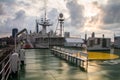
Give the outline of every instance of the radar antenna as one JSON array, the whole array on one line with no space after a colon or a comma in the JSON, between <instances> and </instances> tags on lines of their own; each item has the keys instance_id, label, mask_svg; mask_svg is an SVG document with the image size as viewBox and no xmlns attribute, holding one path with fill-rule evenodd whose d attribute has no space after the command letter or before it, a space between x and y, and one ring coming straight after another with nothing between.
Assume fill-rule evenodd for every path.
<instances>
[{"instance_id":1,"label":"radar antenna","mask_svg":"<svg viewBox=\"0 0 120 80\"><path fill-rule=\"evenodd\" d=\"M59 32L59 36L62 37L64 32L64 17L62 13L60 13L59 16L57 25L55 33L58 31ZM58 26L59 23L59 28Z\"/></svg>"},{"instance_id":2,"label":"radar antenna","mask_svg":"<svg viewBox=\"0 0 120 80\"><path fill-rule=\"evenodd\" d=\"M46 21L46 14L47 10L46 6L47 8L46 0L44 0L44 8L45 10L44 17Z\"/></svg>"}]
</instances>

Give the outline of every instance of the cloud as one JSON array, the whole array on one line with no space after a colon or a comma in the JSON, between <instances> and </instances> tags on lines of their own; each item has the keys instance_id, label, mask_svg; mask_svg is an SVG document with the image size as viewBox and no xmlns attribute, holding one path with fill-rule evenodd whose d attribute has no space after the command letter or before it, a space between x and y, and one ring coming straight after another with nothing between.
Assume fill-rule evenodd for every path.
<instances>
[{"instance_id":1,"label":"cloud","mask_svg":"<svg viewBox=\"0 0 120 80\"><path fill-rule=\"evenodd\" d=\"M21 10L16 13L16 18L13 20L21 20L22 21L26 16L25 15L25 11Z\"/></svg>"},{"instance_id":2,"label":"cloud","mask_svg":"<svg viewBox=\"0 0 120 80\"><path fill-rule=\"evenodd\" d=\"M57 19L58 19L59 13L57 9L56 8L52 8L54 9L50 9L52 10L48 12L47 15L48 18L54 21Z\"/></svg>"},{"instance_id":3,"label":"cloud","mask_svg":"<svg viewBox=\"0 0 120 80\"><path fill-rule=\"evenodd\" d=\"M103 19L104 25L100 27L103 29L108 30L109 30L113 32L117 33L120 35L120 2L119 0L113 1L115 0L109 0L106 6L104 7L103 8L103 9L105 13L105 15ZM118 33L118 32L119 32L119 33Z\"/></svg>"},{"instance_id":4,"label":"cloud","mask_svg":"<svg viewBox=\"0 0 120 80\"><path fill-rule=\"evenodd\" d=\"M57 25L59 13L57 9L55 8L54 8L50 10L47 15L48 19L50 19L50 23L54 24L48 28L53 30L54 28L55 30L55 28Z\"/></svg>"},{"instance_id":5,"label":"cloud","mask_svg":"<svg viewBox=\"0 0 120 80\"><path fill-rule=\"evenodd\" d=\"M18 4L25 7L26 5L27 7L30 6L30 3L28 3L24 1L19 1L18 3L20 3Z\"/></svg>"},{"instance_id":6,"label":"cloud","mask_svg":"<svg viewBox=\"0 0 120 80\"><path fill-rule=\"evenodd\" d=\"M35 23L35 18L37 17L33 17L31 13L31 15L31 16L26 15L26 12L29 12L30 13L27 9L23 9L22 7L28 6L30 5L25 2L21 2L20 0L20 2L16 0L0 0L0 29L1 27L0 32L0 36L3 35L9 35L7 34L11 35L12 29L13 28L18 28L20 30L24 28L28 28L29 31L30 29L34 30L33 27Z\"/></svg>"},{"instance_id":7,"label":"cloud","mask_svg":"<svg viewBox=\"0 0 120 80\"><path fill-rule=\"evenodd\" d=\"M16 1L14 0L0 0L0 2L12 3Z\"/></svg>"},{"instance_id":8,"label":"cloud","mask_svg":"<svg viewBox=\"0 0 120 80\"><path fill-rule=\"evenodd\" d=\"M3 31L7 33L11 32L12 28L16 27L20 28L21 25L22 27L24 23L25 13L25 12L21 10L22 11L18 11L15 15L14 14L15 18L8 18L6 19L8 20L4 21L4 25L1 25L0 27L4 28L1 30L0 31L0 32L4 32Z\"/></svg>"},{"instance_id":9,"label":"cloud","mask_svg":"<svg viewBox=\"0 0 120 80\"><path fill-rule=\"evenodd\" d=\"M3 4L0 3L0 15L6 14L5 13L3 8Z\"/></svg>"},{"instance_id":10,"label":"cloud","mask_svg":"<svg viewBox=\"0 0 120 80\"><path fill-rule=\"evenodd\" d=\"M120 25L119 23L113 23L111 24L104 24L103 26L105 30L109 30L114 31L120 30L119 24Z\"/></svg>"},{"instance_id":11,"label":"cloud","mask_svg":"<svg viewBox=\"0 0 120 80\"><path fill-rule=\"evenodd\" d=\"M83 26L82 22L83 24L83 19L84 19L83 15L83 11L84 7L82 5L78 4L77 0L71 0L73 1L68 1L66 4L66 6L69 11L71 21L71 25L75 27L82 27Z\"/></svg>"},{"instance_id":12,"label":"cloud","mask_svg":"<svg viewBox=\"0 0 120 80\"><path fill-rule=\"evenodd\" d=\"M118 2L115 1L111 3L111 1L110 1L107 6L106 6L104 10L106 14L104 18L104 22L107 24L115 23L119 23L120 21L120 0L119 2L117 1Z\"/></svg>"},{"instance_id":13,"label":"cloud","mask_svg":"<svg viewBox=\"0 0 120 80\"><path fill-rule=\"evenodd\" d=\"M57 18L58 17L60 12L64 12L63 13L65 17L65 31L70 31L72 35L73 34L79 34L85 30L82 29L87 28L88 28L91 31L97 31L99 28L102 32L102 30L109 30L111 31L120 30L119 26L120 24L120 5L120 0L109 0L104 4L101 3L105 3L98 0L92 0L87 3L83 0L84 4L80 3L80 1L78 0L52 0L54 1L48 0L47 7L47 17L53 22L53 26L50 27L50 29L54 29L56 28ZM24 28L26 28L29 30L35 31L35 22L36 18L39 18L43 17L44 11L44 0L0 0L0 34L3 33L11 33L12 28L16 27L20 30ZM87 9L89 13L89 9L90 11L90 13L95 16L87 17L84 14L85 9ZM87 6L90 6L87 4L90 4L91 8ZM87 27L86 26L87 24ZM98 26L100 27L97 27Z\"/></svg>"},{"instance_id":14,"label":"cloud","mask_svg":"<svg viewBox=\"0 0 120 80\"><path fill-rule=\"evenodd\" d=\"M93 32L91 31L96 32L98 31L96 30L100 30L100 28L103 24L104 10L103 12L102 6L96 1L94 1L88 4L87 2L84 6L85 8L84 12L85 14L84 30L83 28L84 33L86 31L88 31Z\"/></svg>"}]
</instances>

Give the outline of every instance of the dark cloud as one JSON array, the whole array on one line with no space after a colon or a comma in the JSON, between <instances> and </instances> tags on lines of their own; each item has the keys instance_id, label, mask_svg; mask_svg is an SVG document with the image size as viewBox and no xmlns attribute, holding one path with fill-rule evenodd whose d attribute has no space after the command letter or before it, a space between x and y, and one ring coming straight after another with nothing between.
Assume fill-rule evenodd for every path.
<instances>
[{"instance_id":1,"label":"dark cloud","mask_svg":"<svg viewBox=\"0 0 120 80\"><path fill-rule=\"evenodd\" d=\"M55 8L54 8L50 10L47 15L48 19L50 19L50 20L53 25L53 26L50 27L50 29L54 29L56 26L57 21L58 19L59 13L57 9Z\"/></svg>"},{"instance_id":2,"label":"dark cloud","mask_svg":"<svg viewBox=\"0 0 120 80\"><path fill-rule=\"evenodd\" d=\"M3 8L3 4L0 3L0 16L4 14L5 13Z\"/></svg>"},{"instance_id":3,"label":"dark cloud","mask_svg":"<svg viewBox=\"0 0 120 80\"><path fill-rule=\"evenodd\" d=\"M57 18L59 14L58 10L56 8L52 8L54 9L51 9L51 11L49 11L47 15L48 17L49 18L53 20L57 19Z\"/></svg>"},{"instance_id":4,"label":"dark cloud","mask_svg":"<svg viewBox=\"0 0 120 80\"><path fill-rule=\"evenodd\" d=\"M5 4L10 7L14 5L14 3L15 5L17 0L0 0L0 3Z\"/></svg>"},{"instance_id":5,"label":"dark cloud","mask_svg":"<svg viewBox=\"0 0 120 80\"><path fill-rule=\"evenodd\" d=\"M115 23L111 24L104 24L102 27L102 29L111 31L112 32L118 35L120 35L120 29L119 25L120 25L119 23ZM109 35L110 35L110 34L109 33Z\"/></svg>"},{"instance_id":6,"label":"dark cloud","mask_svg":"<svg viewBox=\"0 0 120 80\"><path fill-rule=\"evenodd\" d=\"M25 18L26 16L25 15L25 11L21 10L19 11L15 14L16 16L17 17L13 20L21 20Z\"/></svg>"},{"instance_id":7,"label":"dark cloud","mask_svg":"<svg viewBox=\"0 0 120 80\"><path fill-rule=\"evenodd\" d=\"M118 31L119 30L120 32L120 27L119 29L120 25L120 0L109 0L107 5L103 7L103 9L105 13L104 20L103 18L104 26L103 24L102 29L110 30L114 32Z\"/></svg>"},{"instance_id":8,"label":"dark cloud","mask_svg":"<svg viewBox=\"0 0 120 80\"><path fill-rule=\"evenodd\" d=\"M5 33L3 34L11 33L13 27L14 28L18 28L20 30L24 28L24 27L28 27L29 26L25 26L30 22L28 21L32 21L30 20L31 19L27 20L27 15L26 17L25 11L18 9L15 8L20 5L16 5L20 3L16 3L16 0L0 0L0 26L1 30L0 28L0 34Z\"/></svg>"},{"instance_id":9,"label":"dark cloud","mask_svg":"<svg viewBox=\"0 0 120 80\"><path fill-rule=\"evenodd\" d=\"M24 6L30 6L30 4L23 1L19 1L19 5Z\"/></svg>"},{"instance_id":10,"label":"dark cloud","mask_svg":"<svg viewBox=\"0 0 120 80\"><path fill-rule=\"evenodd\" d=\"M0 0L0 2L3 2L12 3L16 0Z\"/></svg>"},{"instance_id":11,"label":"dark cloud","mask_svg":"<svg viewBox=\"0 0 120 80\"><path fill-rule=\"evenodd\" d=\"M78 4L77 0L73 0L68 2L67 1L66 7L68 8L70 15L71 21L71 25L75 27L81 27L83 24L82 25L83 21L83 9L84 9L82 5Z\"/></svg>"},{"instance_id":12,"label":"dark cloud","mask_svg":"<svg viewBox=\"0 0 120 80\"><path fill-rule=\"evenodd\" d=\"M108 5L104 8L106 9L104 9L106 14L104 18L104 22L108 24L113 23L119 23L120 21L120 2L118 3L108 3Z\"/></svg>"},{"instance_id":13,"label":"dark cloud","mask_svg":"<svg viewBox=\"0 0 120 80\"><path fill-rule=\"evenodd\" d=\"M3 17L5 16L7 18L8 16L11 16L14 15L14 13L16 12L16 9L15 10L16 6L19 6L16 4L16 0L0 0L0 14L1 14L1 16L3 16ZM7 16L7 17L6 16Z\"/></svg>"},{"instance_id":14,"label":"dark cloud","mask_svg":"<svg viewBox=\"0 0 120 80\"><path fill-rule=\"evenodd\" d=\"M3 32L10 33L13 27L14 28L22 29L22 27L23 27L25 23L25 17L26 19L25 14L25 12L21 10L19 11L14 15L16 17L14 18L8 18L6 19L8 20L4 21L4 25L0 25L0 26L2 29L3 30L0 29L0 32L3 33Z\"/></svg>"},{"instance_id":15,"label":"dark cloud","mask_svg":"<svg viewBox=\"0 0 120 80\"><path fill-rule=\"evenodd\" d=\"M12 28L18 27L16 28L21 29L25 28L34 30L35 26L35 22L36 16L40 15L40 17L43 13L44 7L41 6L45 5L43 3L44 0L0 0L0 34L5 32L9 32L11 33ZM108 4L103 6L99 5L99 3L95 1L92 3L90 4L92 4L105 13L104 18L101 18L102 14L101 12L99 15L92 17L89 20L88 18L88 23L91 24L97 25L97 22L102 22L102 19L104 23L103 26L100 25L102 29L114 31L116 30L120 30L119 26L120 24L120 0L108 0ZM69 19L65 20L65 27L67 30L69 26L72 29L68 29L72 31L77 29L78 31L78 28L83 28L84 24L87 19L83 17L83 13L84 9L83 5L82 5L77 2L79 0L67 0L65 1L67 10L64 11L67 11L68 9L69 13L68 15L70 15ZM47 15L50 20L51 18L51 20L53 23L54 24L53 27L49 27L51 28L56 27L57 18L59 14L59 10L55 8L57 8L58 7L47 10ZM34 13L31 11L34 11L38 13L39 14ZM28 13L32 13L33 14L28 14ZM58 5L61 6L63 5ZM74 33L76 33L75 31Z\"/></svg>"},{"instance_id":16,"label":"dark cloud","mask_svg":"<svg viewBox=\"0 0 120 80\"><path fill-rule=\"evenodd\" d=\"M28 13L29 12L30 14L30 9L34 9L36 10L32 10L32 11L36 11L38 8L36 9L35 6L36 8L38 4L34 5L36 4L32 4L35 3L40 0L29 0L31 1L27 0L23 1L13 0L0 0L0 29L1 27L0 32L0 37L2 33L4 35L8 34L10 35L13 27L14 28L18 28L20 30L24 28L27 28L29 32L29 30L30 30L34 31L35 29L35 20L37 15L35 16L31 14L30 16ZM54 10L53 11L54 13Z\"/></svg>"},{"instance_id":17,"label":"dark cloud","mask_svg":"<svg viewBox=\"0 0 120 80\"><path fill-rule=\"evenodd\" d=\"M23 27L25 23L26 24L27 24L26 21L26 16L25 11L21 10L20 9L17 13L16 11L15 18L8 21L8 23L12 23L13 25L13 27L18 27L19 29Z\"/></svg>"},{"instance_id":18,"label":"dark cloud","mask_svg":"<svg viewBox=\"0 0 120 80\"><path fill-rule=\"evenodd\" d=\"M115 0L117 1L113 0L108 0L108 4L113 4L120 3L120 0Z\"/></svg>"},{"instance_id":19,"label":"dark cloud","mask_svg":"<svg viewBox=\"0 0 120 80\"><path fill-rule=\"evenodd\" d=\"M119 25L120 25L119 23L114 23L110 24L104 24L102 27L106 30L112 30L110 31L114 30L113 31L120 29Z\"/></svg>"}]
</instances>

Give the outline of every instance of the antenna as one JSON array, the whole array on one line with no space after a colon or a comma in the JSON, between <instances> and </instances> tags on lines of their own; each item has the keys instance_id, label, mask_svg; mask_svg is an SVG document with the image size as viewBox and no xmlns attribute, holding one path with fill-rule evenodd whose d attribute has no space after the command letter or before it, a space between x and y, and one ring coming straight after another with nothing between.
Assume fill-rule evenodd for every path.
<instances>
[{"instance_id":1,"label":"antenna","mask_svg":"<svg viewBox=\"0 0 120 80\"><path fill-rule=\"evenodd\" d=\"M36 33L39 33L39 29L38 20L36 18Z\"/></svg>"},{"instance_id":2,"label":"antenna","mask_svg":"<svg viewBox=\"0 0 120 80\"><path fill-rule=\"evenodd\" d=\"M59 15L58 22L56 29L55 33L56 31L57 33L57 29L59 31L59 35L61 38L64 32L64 16L61 12ZM58 25L59 23L59 27L58 29Z\"/></svg>"},{"instance_id":3,"label":"antenna","mask_svg":"<svg viewBox=\"0 0 120 80\"><path fill-rule=\"evenodd\" d=\"M87 44L87 31L85 31L85 44Z\"/></svg>"},{"instance_id":4,"label":"antenna","mask_svg":"<svg viewBox=\"0 0 120 80\"><path fill-rule=\"evenodd\" d=\"M45 15L44 16L46 21L46 17L47 7L46 9L47 5L46 0L44 0L44 5L45 11Z\"/></svg>"},{"instance_id":5,"label":"antenna","mask_svg":"<svg viewBox=\"0 0 120 80\"><path fill-rule=\"evenodd\" d=\"M47 12L47 9L46 4L47 6L46 0L44 0L44 7L45 11L43 19L42 17L40 22L37 21L36 23L38 24L36 28L37 28L36 30L40 29L38 28L39 26L40 24L42 27L42 31L41 29L42 35L46 35L47 31L47 27L52 26L52 22L51 24L48 18L47 20L47 14L46 16ZM37 32L38 32L38 31L37 30Z\"/></svg>"}]
</instances>

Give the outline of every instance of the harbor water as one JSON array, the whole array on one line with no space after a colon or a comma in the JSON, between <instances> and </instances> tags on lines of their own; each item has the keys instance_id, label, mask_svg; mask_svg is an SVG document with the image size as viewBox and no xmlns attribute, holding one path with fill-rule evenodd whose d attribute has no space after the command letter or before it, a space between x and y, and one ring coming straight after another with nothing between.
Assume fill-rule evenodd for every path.
<instances>
[{"instance_id":1,"label":"harbor water","mask_svg":"<svg viewBox=\"0 0 120 80\"><path fill-rule=\"evenodd\" d=\"M67 61L61 60L62 59L56 57L52 54L51 53L49 49L29 49L27 50L26 51L26 56L25 65L20 72L20 80L120 80L120 59L111 60L101 61L89 61L88 71L86 72L81 69L80 68L66 62ZM116 49L114 53L120 56L120 50Z\"/></svg>"}]
</instances>

